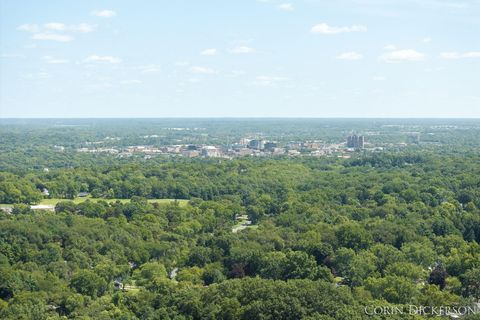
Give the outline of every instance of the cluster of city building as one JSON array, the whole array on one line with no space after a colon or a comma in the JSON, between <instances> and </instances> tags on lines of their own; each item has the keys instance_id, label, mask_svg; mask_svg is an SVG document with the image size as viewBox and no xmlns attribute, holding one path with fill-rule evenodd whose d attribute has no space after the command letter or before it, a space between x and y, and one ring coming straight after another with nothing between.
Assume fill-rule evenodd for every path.
<instances>
[{"instance_id":1,"label":"cluster of city building","mask_svg":"<svg viewBox=\"0 0 480 320\"><path fill-rule=\"evenodd\" d=\"M79 148L76 152L95 153L106 153L115 154L121 157L130 156L137 154L143 154L147 159L157 155L169 155L182 156L190 158L199 157L218 157L231 158L245 156L260 156L283 155L295 156L296 155L305 155L318 156L329 155L341 152L350 152L363 149L365 144L365 140L364 136L350 135L345 143L327 143L320 141L293 141L285 143L281 146L277 142L260 139L241 138L238 142L232 144L219 146L209 145L198 145L188 144L184 145L150 146L131 146L122 148L116 147Z\"/></svg>"}]
</instances>

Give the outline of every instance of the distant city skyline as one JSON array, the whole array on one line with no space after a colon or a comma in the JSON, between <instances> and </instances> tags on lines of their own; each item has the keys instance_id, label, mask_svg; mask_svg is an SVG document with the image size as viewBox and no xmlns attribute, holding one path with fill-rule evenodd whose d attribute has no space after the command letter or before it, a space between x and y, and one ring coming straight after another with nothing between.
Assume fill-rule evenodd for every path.
<instances>
[{"instance_id":1,"label":"distant city skyline","mask_svg":"<svg viewBox=\"0 0 480 320\"><path fill-rule=\"evenodd\" d=\"M480 0L343 0L335 1L313 0L248 0L236 1L206 0L146 1L106 0L38 1L0 1L0 118L173 118L178 117L201 118L217 117L370 118L480 118Z\"/></svg>"}]
</instances>

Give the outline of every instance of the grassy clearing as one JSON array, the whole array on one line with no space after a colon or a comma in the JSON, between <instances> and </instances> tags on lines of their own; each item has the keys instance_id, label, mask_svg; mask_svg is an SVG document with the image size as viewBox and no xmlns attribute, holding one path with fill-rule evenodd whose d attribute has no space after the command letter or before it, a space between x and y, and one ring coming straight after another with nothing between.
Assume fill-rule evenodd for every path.
<instances>
[{"instance_id":1,"label":"grassy clearing","mask_svg":"<svg viewBox=\"0 0 480 320\"><path fill-rule=\"evenodd\" d=\"M111 203L118 201L122 203L126 203L130 202L130 199L112 199L100 198L82 197L78 197L72 200L66 199L51 198L53 199L44 199L37 204L41 205L45 205L54 206L59 202L64 201L72 201L77 204L84 202L87 200L94 202L101 201L105 201ZM146 200L150 203L154 203L165 204L171 203L178 200L179 205L184 206L188 204L188 200L178 199L177 200L173 199L150 199ZM11 204L0 204L0 207L10 208L14 206Z\"/></svg>"},{"instance_id":2,"label":"grassy clearing","mask_svg":"<svg viewBox=\"0 0 480 320\"><path fill-rule=\"evenodd\" d=\"M251 221L248 220L248 216L242 216L242 217L237 219L237 223L232 227L232 232L235 233L247 229L257 229L258 227L258 225L253 225L252 226Z\"/></svg>"}]
</instances>

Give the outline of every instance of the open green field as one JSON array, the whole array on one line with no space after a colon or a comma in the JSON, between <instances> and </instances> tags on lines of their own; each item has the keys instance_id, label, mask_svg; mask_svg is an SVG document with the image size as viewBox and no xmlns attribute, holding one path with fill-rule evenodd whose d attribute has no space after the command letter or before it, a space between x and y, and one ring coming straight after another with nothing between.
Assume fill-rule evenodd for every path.
<instances>
[{"instance_id":1,"label":"open green field","mask_svg":"<svg viewBox=\"0 0 480 320\"><path fill-rule=\"evenodd\" d=\"M105 201L111 203L118 201L122 203L126 203L130 202L130 199L112 199L100 198L82 197L78 197L72 200L55 198L49 199L44 199L37 205L44 205L55 206L58 202L65 201L72 201L77 204L84 202L88 200L94 202L101 201ZM180 206L185 206L189 200L179 199L148 199L147 201L150 203L155 203L166 204L171 203L177 200ZM6 208L13 207L13 204L0 204L0 207Z\"/></svg>"}]
</instances>

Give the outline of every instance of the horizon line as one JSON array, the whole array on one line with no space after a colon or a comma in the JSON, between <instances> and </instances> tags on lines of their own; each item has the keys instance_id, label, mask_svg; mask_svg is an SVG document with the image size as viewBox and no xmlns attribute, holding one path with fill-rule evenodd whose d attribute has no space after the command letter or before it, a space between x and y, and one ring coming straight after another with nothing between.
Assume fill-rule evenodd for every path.
<instances>
[{"instance_id":1,"label":"horizon line","mask_svg":"<svg viewBox=\"0 0 480 320\"><path fill-rule=\"evenodd\" d=\"M420 120L424 119L439 120L446 120L450 119L455 120L480 120L480 117L458 117L454 116L450 117L445 116L427 117L406 117L402 116L396 117L379 117L375 116L371 117L349 117L351 116L325 117L291 116L215 116L169 116L167 117L0 117L0 121L5 120L103 120L110 120L114 119L123 120L130 120L134 119L143 120L154 120L177 119L294 119L309 120L341 119L360 120L364 119L379 120L399 119L406 120Z\"/></svg>"}]
</instances>

